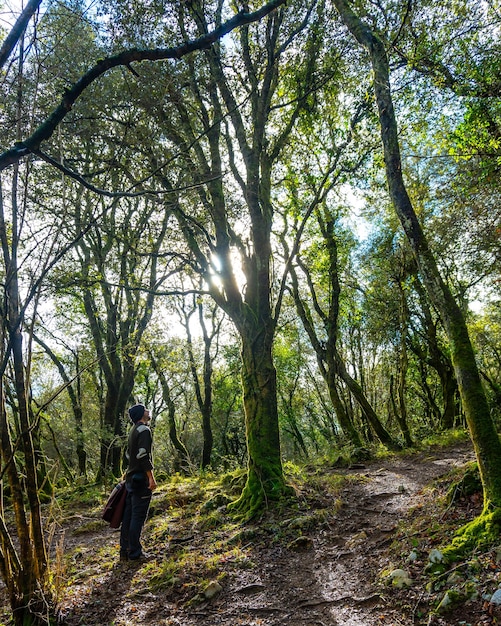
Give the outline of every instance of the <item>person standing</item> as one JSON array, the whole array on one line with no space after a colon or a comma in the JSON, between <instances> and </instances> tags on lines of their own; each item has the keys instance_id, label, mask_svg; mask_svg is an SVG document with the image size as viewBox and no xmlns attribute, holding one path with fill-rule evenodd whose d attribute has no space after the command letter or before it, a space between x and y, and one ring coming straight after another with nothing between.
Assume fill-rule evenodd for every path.
<instances>
[{"instance_id":1,"label":"person standing","mask_svg":"<svg viewBox=\"0 0 501 626\"><path fill-rule=\"evenodd\" d=\"M152 451L152 434L149 425L151 417L150 412L143 404L137 404L128 409L129 416L134 425L129 433L127 450L128 468L126 474L126 487L127 493L120 535L120 561L128 561L147 560L148 556L143 550L140 540L142 529L146 519L153 491L157 485L153 474Z\"/></svg>"}]
</instances>

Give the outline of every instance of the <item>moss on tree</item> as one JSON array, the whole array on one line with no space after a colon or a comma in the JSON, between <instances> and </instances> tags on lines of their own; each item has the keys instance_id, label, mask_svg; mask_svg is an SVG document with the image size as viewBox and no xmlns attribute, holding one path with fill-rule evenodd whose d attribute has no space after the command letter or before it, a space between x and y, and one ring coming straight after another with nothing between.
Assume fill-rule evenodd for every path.
<instances>
[{"instance_id":1,"label":"moss on tree","mask_svg":"<svg viewBox=\"0 0 501 626\"><path fill-rule=\"evenodd\" d=\"M239 498L228 506L228 510L234 513L237 519L245 522L249 521L260 513L272 503L276 503L283 498L292 495L292 489L286 485L281 468L278 472L272 463L261 468L259 472L254 468L250 468L245 486Z\"/></svg>"},{"instance_id":2,"label":"moss on tree","mask_svg":"<svg viewBox=\"0 0 501 626\"><path fill-rule=\"evenodd\" d=\"M448 563L454 562L464 557L477 548L486 548L494 544L499 542L499 538L501 529L501 509L488 503L484 508L480 515L457 531L450 545L446 546L442 551L445 559Z\"/></svg>"}]
</instances>

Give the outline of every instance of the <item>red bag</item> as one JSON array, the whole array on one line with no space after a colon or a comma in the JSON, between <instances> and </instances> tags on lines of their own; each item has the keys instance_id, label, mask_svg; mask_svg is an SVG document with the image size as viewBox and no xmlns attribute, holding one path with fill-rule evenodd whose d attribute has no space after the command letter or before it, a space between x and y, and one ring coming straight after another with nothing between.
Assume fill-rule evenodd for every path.
<instances>
[{"instance_id":1,"label":"red bag","mask_svg":"<svg viewBox=\"0 0 501 626\"><path fill-rule=\"evenodd\" d=\"M127 492L125 481L122 481L116 485L112 491L107 501L102 513L102 519L110 523L110 528L119 528L122 520Z\"/></svg>"}]
</instances>

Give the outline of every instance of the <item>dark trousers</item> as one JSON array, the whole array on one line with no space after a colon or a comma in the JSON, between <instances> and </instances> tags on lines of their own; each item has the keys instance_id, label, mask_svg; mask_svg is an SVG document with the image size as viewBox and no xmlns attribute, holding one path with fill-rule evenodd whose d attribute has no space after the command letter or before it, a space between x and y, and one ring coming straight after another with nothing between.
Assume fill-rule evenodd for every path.
<instances>
[{"instance_id":1,"label":"dark trousers","mask_svg":"<svg viewBox=\"0 0 501 626\"><path fill-rule=\"evenodd\" d=\"M127 494L123 518L122 521L120 539L120 553L121 557L126 557L130 559L136 559L140 557L142 553L142 546L140 542L140 537L144 523L146 519L152 495L151 491L147 486L145 481L135 482L127 483Z\"/></svg>"}]
</instances>

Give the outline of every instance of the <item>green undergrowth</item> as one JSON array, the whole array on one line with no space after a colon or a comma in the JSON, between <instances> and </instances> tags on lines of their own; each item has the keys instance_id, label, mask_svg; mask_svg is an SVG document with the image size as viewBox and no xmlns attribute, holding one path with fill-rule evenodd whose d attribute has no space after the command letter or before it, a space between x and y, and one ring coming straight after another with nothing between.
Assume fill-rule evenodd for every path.
<instances>
[{"instance_id":1,"label":"green undergrowth","mask_svg":"<svg viewBox=\"0 0 501 626\"><path fill-rule=\"evenodd\" d=\"M207 474L191 477L173 476L155 491L144 533L144 543L147 550L153 553L153 561L144 565L134 573L140 587L175 598L181 604L196 602L205 587L214 582L224 584L224 580L237 570L257 568L262 560L261 550L278 545L282 548L301 549L316 532L334 527L336 514L343 505L343 493L355 481L369 480L362 474L345 471L353 464L363 467L365 462L359 456L346 453L342 461L333 457L329 463L310 462L306 464L284 462L285 480L291 495L266 504L253 519L243 524L227 507L239 497L246 480L246 473L242 470L220 475ZM425 571L427 554L433 549L444 550L444 546L452 545L458 528L465 527L482 511L475 487L475 464L455 470L423 491L422 503L405 519L396 533L389 557L395 567L407 567L406 556L413 552L419 556L409 567L414 567L413 580L422 576L423 586L431 584L430 598L439 593L447 579L446 567L437 568L435 572ZM82 545L67 554L67 585L116 568L118 553L118 532L113 542L98 549L91 540L86 543L83 536L88 531L90 539L100 533L110 532L100 519L105 493L91 485L87 494L80 489L75 501L88 503L88 514L71 531L82 535ZM70 496L65 494L61 507L69 515L73 510ZM464 441L464 436L460 433L446 439L448 444ZM444 439L437 438L427 443L427 447L440 446Z\"/></svg>"},{"instance_id":2,"label":"green undergrowth","mask_svg":"<svg viewBox=\"0 0 501 626\"><path fill-rule=\"evenodd\" d=\"M397 569L404 570L410 577L411 585L401 590L393 590L395 604L400 606L403 612L409 612L415 623L441 623L438 615L447 614L452 621L446 623L468 623L461 620L474 602L480 607L501 584L501 515L499 511L484 511L482 505L482 491L476 463L468 463L463 466L453 469L445 476L437 480L424 490L419 505L410 511L401 522L388 552L388 562L385 567L386 572ZM437 617L438 622L433 621L432 615Z\"/></svg>"},{"instance_id":3,"label":"green undergrowth","mask_svg":"<svg viewBox=\"0 0 501 626\"><path fill-rule=\"evenodd\" d=\"M303 466L285 463L286 480L291 496L269 504L251 522L243 523L228 510L228 504L236 500L245 482L245 472L238 471L218 476L208 474L195 477L174 476L155 491L143 536L145 548L153 554L153 560L139 568L134 574L137 584L156 593L174 594L177 600L184 603L195 602L207 585L215 581L222 584L226 577L236 570L254 569L260 561L259 550L275 545L300 546L305 537L330 523L341 505L341 493L349 481L356 480L354 476L343 476L331 468L322 472L319 468L313 472ZM99 516L105 499L104 494L90 485L88 494L78 493L78 499L87 503L89 513L72 525L71 532L79 546L65 554L65 580L68 588L85 580L90 581L117 568L119 532L113 534ZM65 497L63 506L67 516L74 521L74 509ZM94 538L107 534L112 540L100 545Z\"/></svg>"},{"instance_id":4,"label":"green undergrowth","mask_svg":"<svg viewBox=\"0 0 501 626\"><path fill-rule=\"evenodd\" d=\"M339 494L342 488L350 478L343 478L330 473L310 475L301 468L286 464L287 483L294 497L284 499L261 511L261 515L250 522L243 523L228 511L228 503L232 502L242 485L241 475L236 473L200 482L189 480L166 486L162 489L161 498L165 500L162 513L156 516L148 526L150 544L157 546L168 546L168 557L151 569L148 578L152 591L173 591L191 599L198 598L201 590L211 581L222 582L234 569L255 569L260 547L269 546L275 543L288 545L329 521L340 505ZM181 507L179 500L180 491L186 496ZM184 542L185 537L192 538Z\"/></svg>"},{"instance_id":5,"label":"green undergrowth","mask_svg":"<svg viewBox=\"0 0 501 626\"><path fill-rule=\"evenodd\" d=\"M92 483L76 483L70 486L66 486L57 489L57 503L60 508L70 514L75 511L83 509L87 510L101 505L104 506L104 502L113 485L108 486L104 486L100 484Z\"/></svg>"},{"instance_id":6,"label":"green undergrowth","mask_svg":"<svg viewBox=\"0 0 501 626\"><path fill-rule=\"evenodd\" d=\"M453 445L470 441L470 437L468 431L462 428L456 428L458 429L453 429L427 436L422 439L419 446L424 449L436 447L449 447Z\"/></svg>"},{"instance_id":7,"label":"green undergrowth","mask_svg":"<svg viewBox=\"0 0 501 626\"><path fill-rule=\"evenodd\" d=\"M402 446L398 451L390 450L380 443L376 442L360 448L347 444L333 448L326 454L321 455L304 465L308 471L324 471L329 468L336 468L343 469L357 463L361 463L401 456L407 456L436 448L444 448L470 441L468 431L462 428L458 428L420 438L416 436L414 446L410 448Z\"/></svg>"},{"instance_id":8,"label":"green undergrowth","mask_svg":"<svg viewBox=\"0 0 501 626\"><path fill-rule=\"evenodd\" d=\"M456 531L452 540L443 550L444 558L446 562L453 563L466 556L476 550L487 550L501 541L500 530L501 532L501 510L497 508L491 511L487 505L479 515Z\"/></svg>"}]
</instances>

